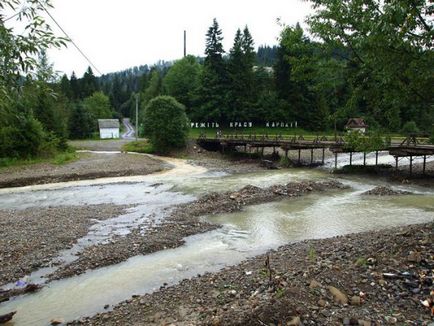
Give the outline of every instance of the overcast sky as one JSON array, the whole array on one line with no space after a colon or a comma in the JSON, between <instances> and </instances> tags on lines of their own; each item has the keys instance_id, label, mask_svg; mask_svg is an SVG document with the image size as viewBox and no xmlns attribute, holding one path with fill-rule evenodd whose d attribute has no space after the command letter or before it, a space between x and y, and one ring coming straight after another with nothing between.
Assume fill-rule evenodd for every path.
<instances>
[{"instance_id":1,"label":"overcast sky","mask_svg":"<svg viewBox=\"0 0 434 326\"><path fill-rule=\"evenodd\" d=\"M231 48L236 29L248 25L257 46L263 44L275 45L281 28L276 21L279 17L284 24L292 25L298 22L302 23L311 11L309 2L299 0L219 0L215 1L201 0L156 0L152 1L132 0L52 0L55 8L50 10L54 17L102 73L113 72L144 64L150 65L161 59L167 61L181 58L183 54L183 31L187 30L187 54L204 55L205 35L214 17L217 18L224 37L224 47L227 52ZM50 60L55 63L55 69L69 74L73 71L80 77L89 64L70 43L67 49L49 52Z\"/></svg>"}]
</instances>

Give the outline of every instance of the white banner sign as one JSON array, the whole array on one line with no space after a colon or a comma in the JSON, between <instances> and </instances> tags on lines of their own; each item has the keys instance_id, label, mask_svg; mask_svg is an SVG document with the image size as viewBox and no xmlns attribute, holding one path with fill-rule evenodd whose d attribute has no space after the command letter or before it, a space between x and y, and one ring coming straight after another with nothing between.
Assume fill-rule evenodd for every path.
<instances>
[{"instance_id":1,"label":"white banner sign","mask_svg":"<svg viewBox=\"0 0 434 326\"><path fill-rule=\"evenodd\" d=\"M218 128L220 127L219 123L211 122L191 122L191 128Z\"/></svg>"},{"instance_id":2,"label":"white banner sign","mask_svg":"<svg viewBox=\"0 0 434 326\"><path fill-rule=\"evenodd\" d=\"M249 128L253 127L253 123L251 122L230 122L229 125L230 128Z\"/></svg>"},{"instance_id":3,"label":"white banner sign","mask_svg":"<svg viewBox=\"0 0 434 326\"><path fill-rule=\"evenodd\" d=\"M289 122L291 123L285 122L266 122L265 126L267 127L265 128L297 128L297 121L293 122Z\"/></svg>"}]
</instances>

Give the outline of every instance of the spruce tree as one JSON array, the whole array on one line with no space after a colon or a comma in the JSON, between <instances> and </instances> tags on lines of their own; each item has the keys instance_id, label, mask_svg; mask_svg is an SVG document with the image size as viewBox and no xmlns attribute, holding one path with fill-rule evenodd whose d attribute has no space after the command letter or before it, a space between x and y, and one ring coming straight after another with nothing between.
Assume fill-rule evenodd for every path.
<instances>
[{"instance_id":1,"label":"spruce tree","mask_svg":"<svg viewBox=\"0 0 434 326\"><path fill-rule=\"evenodd\" d=\"M228 93L229 97L229 109L228 116L235 121L245 121L254 118L258 118L252 116L252 110L253 104L256 100L254 95L255 91L255 78L253 68L255 57L253 44L253 40L246 25L243 34L239 28L237 31L234 39L234 43L230 53L228 68L230 80L230 85Z\"/></svg>"},{"instance_id":2,"label":"spruce tree","mask_svg":"<svg viewBox=\"0 0 434 326\"><path fill-rule=\"evenodd\" d=\"M80 81L81 98L83 99L90 96L95 93L98 89L98 83L96 78L90 66L89 66L87 70L84 74L82 79Z\"/></svg>"},{"instance_id":3,"label":"spruce tree","mask_svg":"<svg viewBox=\"0 0 434 326\"><path fill-rule=\"evenodd\" d=\"M206 57L204 63L204 67L201 80L201 86L198 92L198 100L199 112L196 111L195 116L199 119L206 121L211 121L223 123L228 121L226 113L227 109L227 103L226 99L227 95L227 85L228 79L225 62L224 63L223 57L222 32L219 27L217 20L215 18L212 25L208 30L206 37L206 47L205 51Z\"/></svg>"},{"instance_id":4,"label":"spruce tree","mask_svg":"<svg viewBox=\"0 0 434 326\"><path fill-rule=\"evenodd\" d=\"M70 80L70 85L72 97L73 100L79 100L80 98L80 86L78 82L78 80L74 71L73 70Z\"/></svg>"},{"instance_id":5,"label":"spruce tree","mask_svg":"<svg viewBox=\"0 0 434 326\"><path fill-rule=\"evenodd\" d=\"M68 99L71 100L72 98L72 92L70 82L66 74L64 74L61 79L60 84L60 90L63 95Z\"/></svg>"}]
</instances>

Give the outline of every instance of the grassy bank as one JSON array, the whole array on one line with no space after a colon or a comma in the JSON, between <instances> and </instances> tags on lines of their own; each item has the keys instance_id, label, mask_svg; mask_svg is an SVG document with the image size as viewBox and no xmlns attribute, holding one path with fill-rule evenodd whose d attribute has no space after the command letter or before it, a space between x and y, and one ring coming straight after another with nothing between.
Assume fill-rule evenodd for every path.
<instances>
[{"instance_id":1,"label":"grassy bank","mask_svg":"<svg viewBox=\"0 0 434 326\"><path fill-rule=\"evenodd\" d=\"M25 166L34 164L43 163L48 163L56 165L61 165L69 163L78 160L79 158L78 154L73 150L68 150L68 151L56 153L54 156L47 158L31 158L27 159L7 158L0 158L0 168Z\"/></svg>"},{"instance_id":2,"label":"grassy bank","mask_svg":"<svg viewBox=\"0 0 434 326\"><path fill-rule=\"evenodd\" d=\"M150 154L155 153L153 146L146 140L141 140L137 141L132 141L127 143L122 146L122 151L125 152L130 152L145 153Z\"/></svg>"}]
</instances>

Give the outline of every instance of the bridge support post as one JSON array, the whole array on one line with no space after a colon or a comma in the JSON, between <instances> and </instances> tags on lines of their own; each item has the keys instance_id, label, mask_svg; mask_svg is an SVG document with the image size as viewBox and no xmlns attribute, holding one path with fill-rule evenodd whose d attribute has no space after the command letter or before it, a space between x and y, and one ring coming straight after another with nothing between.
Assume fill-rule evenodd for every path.
<instances>
[{"instance_id":1,"label":"bridge support post","mask_svg":"<svg viewBox=\"0 0 434 326\"><path fill-rule=\"evenodd\" d=\"M335 152L335 169L337 169L337 166L338 156L337 152Z\"/></svg>"},{"instance_id":2,"label":"bridge support post","mask_svg":"<svg viewBox=\"0 0 434 326\"><path fill-rule=\"evenodd\" d=\"M423 175L425 175L426 169L426 155L424 155L423 158Z\"/></svg>"},{"instance_id":3,"label":"bridge support post","mask_svg":"<svg viewBox=\"0 0 434 326\"><path fill-rule=\"evenodd\" d=\"M364 152L363 155L363 165L366 166L366 152Z\"/></svg>"},{"instance_id":4,"label":"bridge support post","mask_svg":"<svg viewBox=\"0 0 434 326\"><path fill-rule=\"evenodd\" d=\"M352 166L352 158L353 152L350 152L350 166Z\"/></svg>"},{"instance_id":5,"label":"bridge support post","mask_svg":"<svg viewBox=\"0 0 434 326\"><path fill-rule=\"evenodd\" d=\"M261 150L261 158L265 157L264 156L264 147L262 147Z\"/></svg>"},{"instance_id":6,"label":"bridge support post","mask_svg":"<svg viewBox=\"0 0 434 326\"><path fill-rule=\"evenodd\" d=\"M325 159L325 149L323 146L322 151L322 165L324 165Z\"/></svg>"},{"instance_id":7,"label":"bridge support post","mask_svg":"<svg viewBox=\"0 0 434 326\"><path fill-rule=\"evenodd\" d=\"M377 167L378 163L378 151L376 151L376 157L375 164Z\"/></svg>"},{"instance_id":8,"label":"bridge support post","mask_svg":"<svg viewBox=\"0 0 434 326\"><path fill-rule=\"evenodd\" d=\"M301 149L299 149L298 152L298 164L302 163L301 162Z\"/></svg>"},{"instance_id":9,"label":"bridge support post","mask_svg":"<svg viewBox=\"0 0 434 326\"><path fill-rule=\"evenodd\" d=\"M285 149L285 157L288 158L288 149Z\"/></svg>"},{"instance_id":10,"label":"bridge support post","mask_svg":"<svg viewBox=\"0 0 434 326\"><path fill-rule=\"evenodd\" d=\"M412 175L413 167L413 157L414 156L410 155L410 172L409 170L410 174L411 175Z\"/></svg>"},{"instance_id":11,"label":"bridge support post","mask_svg":"<svg viewBox=\"0 0 434 326\"><path fill-rule=\"evenodd\" d=\"M397 172L398 168L398 158L399 160L398 156L395 156L395 169Z\"/></svg>"},{"instance_id":12,"label":"bridge support post","mask_svg":"<svg viewBox=\"0 0 434 326\"><path fill-rule=\"evenodd\" d=\"M311 166L313 163L313 151L315 150L311 149L311 155L310 162Z\"/></svg>"}]
</instances>

